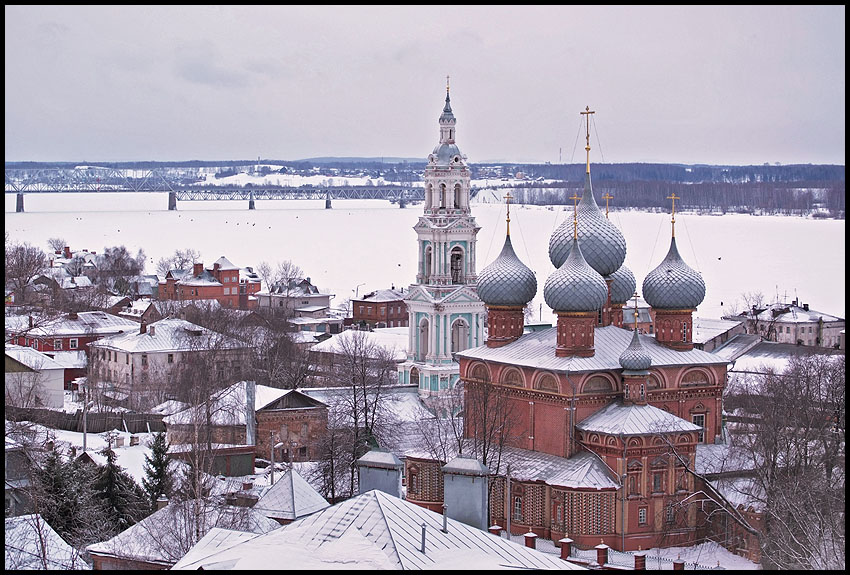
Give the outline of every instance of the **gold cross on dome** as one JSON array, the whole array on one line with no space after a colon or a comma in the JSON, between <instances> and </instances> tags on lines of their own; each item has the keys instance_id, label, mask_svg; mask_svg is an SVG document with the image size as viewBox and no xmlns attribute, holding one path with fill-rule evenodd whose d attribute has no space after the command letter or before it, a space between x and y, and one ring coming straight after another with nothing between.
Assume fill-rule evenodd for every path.
<instances>
[{"instance_id":1,"label":"gold cross on dome","mask_svg":"<svg viewBox=\"0 0 850 575\"><path fill-rule=\"evenodd\" d=\"M574 192L573 196L568 199L573 199L574 203L574 239L577 239L577 201L579 198L575 192Z\"/></svg>"},{"instance_id":2,"label":"gold cross on dome","mask_svg":"<svg viewBox=\"0 0 850 575\"><path fill-rule=\"evenodd\" d=\"M608 200L613 199L613 196L612 196L606 191L602 198L606 200L606 218L608 218L609 209Z\"/></svg>"},{"instance_id":3,"label":"gold cross on dome","mask_svg":"<svg viewBox=\"0 0 850 575\"><path fill-rule=\"evenodd\" d=\"M638 298L638 294L639 293L635 292L633 297L634 299L634 310L635 326L635 330L637 330L638 317L637 302Z\"/></svg>"},{"instance_id":4,"label":"gold cross on dome","mask_svg":"<svg viewBox=\"0 0 850 575\"><path fill-rule=\"evenodd\" d=\"M510 235L510 231L509 227L510 223L510 202L513 198L510 193L510 191L509 190L504 198L506 200L507 210L507 235L509 236Z\"/></svg>"},{"instance_id":5,"label":"gold cross on dome","mask_svg":"<svg viewBox=\"0 0 850 575\"><path fill-rule=\"evenodd\" d=\"M587 124L586 133L586 141L587 163L587 173L590 174L589 161L589 154L590 150L589 139L589 123L590 115L595 113L595 111L591 111L587 105L586 107L586 111L580 112L581 115L586 115Z\"/></svg>"},{"instance_id":6,"label":"gold cross on dome","mask_svg":"<svg viewBox=\"0 0 850 575\"><path fill-rule=\"evenodd\" d=\"M675 191L666 199L672 199L672 217L671 221L672 225L672 234L675 238L675 201L682 198L675 195Z\"/></svg>"},{"instance_id":7,"label":"gold cross on dome","mask_svg":"<svg viewBox=\"0 0 850 575\"><path fill-rule=\"evenodd\" d=\"M447 95L449 92L449 77L450 79L449 75L446 76L447 80Z\"/></svg>"}]
</instances>

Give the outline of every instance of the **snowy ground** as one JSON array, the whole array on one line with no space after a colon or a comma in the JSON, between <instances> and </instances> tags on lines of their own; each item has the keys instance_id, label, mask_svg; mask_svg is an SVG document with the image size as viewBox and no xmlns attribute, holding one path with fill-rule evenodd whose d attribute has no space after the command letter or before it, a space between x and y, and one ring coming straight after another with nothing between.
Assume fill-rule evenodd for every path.
<instances>
[{"instance_id":1,"label":"snowy ground","mask_svg":"<svg viewBox=\"0 0 850 575\"><path fill-rule=\"evenodd\" d=\"M63 237L73 249L101 250L107 246L124 245L134 254L141 247L147 255L147 273L154 273L157 260L187 246L199 250L207 266L223 255L236 265L256 267L262 262L294 261L320 290L333 294L332 306L337 306L356 293L410 285L416 279L417 238L413 228L422 214L422 204L401 209L384 200L334 200L333 209L325 210L323 200L256 201L257 210L248 211L246 202L231 201L179 202L177 211L168 211L165 193L103 193L99 194L27 194L25 213L15 213L15 194L6 194L5 224L11 240L31 243L46 250L49 237ZM767 300L799 298L816 310L844 318L845 309L845 270L844 249L844 220L817 220L793 216L705 215L676 212L677 248L687 264L701 273L706 283L706 297L694 316L714 319L729 313L744 292L761 292ZM554 269L548 257L548 241L554 229L573 214L565 207L511 205L511 237L516 254L537 275L538 291L531 305L536 321L553 322L554 316L543 299L543 285ZM670 246L670 214L611 209L610 219L622 232L627 242L626 265L634 272L639 292L644 277L661 262ZM472 213L479 227L476 265L478 273L498 256L505 238L505 204L473 203Z\"/></svg>"}]
</instances>

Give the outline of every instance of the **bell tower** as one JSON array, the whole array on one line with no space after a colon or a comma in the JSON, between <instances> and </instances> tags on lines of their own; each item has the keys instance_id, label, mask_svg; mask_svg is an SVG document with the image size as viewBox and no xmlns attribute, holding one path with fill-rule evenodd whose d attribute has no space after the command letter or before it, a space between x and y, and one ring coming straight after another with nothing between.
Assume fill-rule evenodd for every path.
<instances>
[{"instance_id":1,"label":"bell tower","mask_svg":"<svg viewBox=\"0 0 850 575\"><path fill-rule=\"evenodd\" d=\"M476 250L476 236L480 229L470 211L470 170L456 143L456 120L451 107L449 79L447 75L445 104L439 119L439 143L428 156L424 176L425 199L423 214L416 225L418 262L416 280L410 287L405 301L408 307L410 332L407 361L399 367L399 382L403 384L418 383L421 395L431 395L453 387L459 376L459 365L453 360L453 353L484 344L485 306L477 295Z\"/></svg>"}]
</instances>

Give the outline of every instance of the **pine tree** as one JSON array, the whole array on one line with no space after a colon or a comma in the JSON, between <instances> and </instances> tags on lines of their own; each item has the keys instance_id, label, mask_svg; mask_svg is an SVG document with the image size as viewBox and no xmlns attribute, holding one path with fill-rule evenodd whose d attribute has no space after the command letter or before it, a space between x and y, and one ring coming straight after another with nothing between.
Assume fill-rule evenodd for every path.
<instances>
[{"instance_id":1,"label":"pine tree","mask_svg":"<svg viewBox=\"0 0 850 575\"><path fill-rule=\"evenodd\" d=\"M169 446L164 431L156 434L150 446L151 452L145 455L145 463L144 468L145 476L142 480L143 487L150 500L152 509L155 508L157 499L162 495L169 497L173 494L173 479L169 471L170 457L168 453Z\"/></svg>"},{"instance_id":2,"label":"pine tree","mask_svg":"<svg viewBox=\"0 0 850 575\"><path fill-rule=\"evenodd\" d=\"M135 482L116 462L116 456L113 450L108 446L99 452L107 459L106 463L97 475L93 485L95 495L116 534L128 528L147 515L150 511L145 493Z\"/></svg>"}]
</instances>

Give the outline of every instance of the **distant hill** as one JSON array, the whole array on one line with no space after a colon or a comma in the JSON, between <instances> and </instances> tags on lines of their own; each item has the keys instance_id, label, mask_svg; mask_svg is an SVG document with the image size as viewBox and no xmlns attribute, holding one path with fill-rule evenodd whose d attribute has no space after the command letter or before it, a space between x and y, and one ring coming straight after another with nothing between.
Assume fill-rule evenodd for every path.
<instances>
[{"instance_id":1,"label":"distant hill","mask_svg":"<svg viewBox=\"0 0 850 575\"><path fill-rule=\"evenodd\" d=\"M296 160L298 162L310 162L318 164L356 163L390 163L394 164L413 163L422 163L426 162L426 158L379 157L315 157Z\"/></svg>"}]
</instances>

